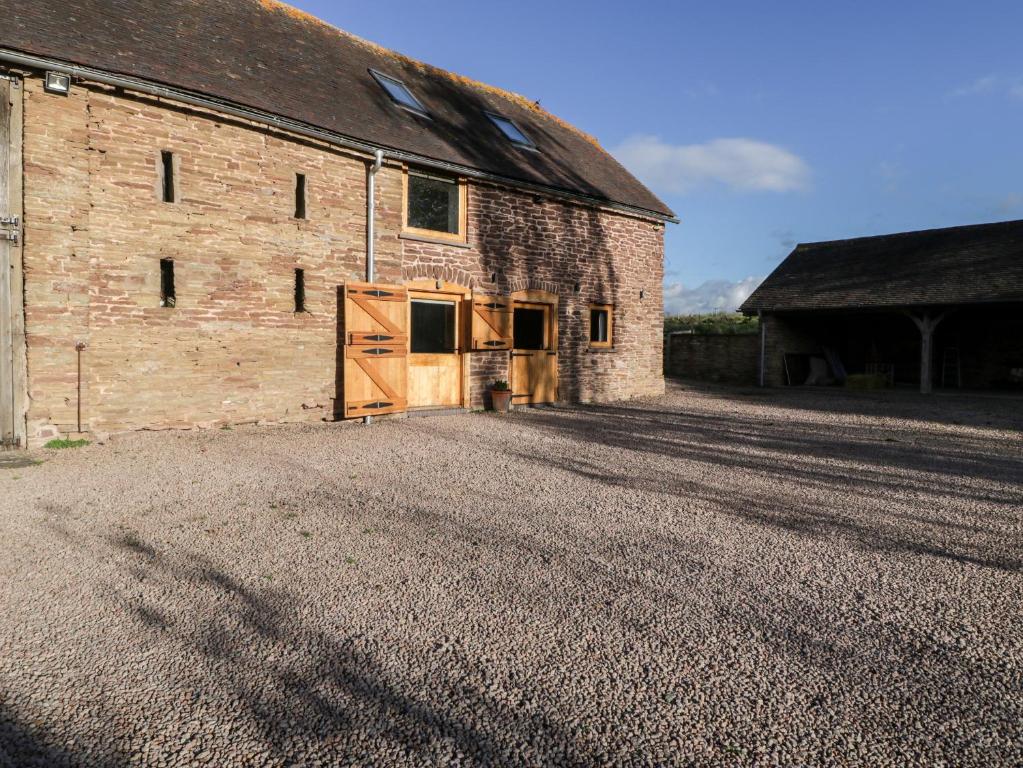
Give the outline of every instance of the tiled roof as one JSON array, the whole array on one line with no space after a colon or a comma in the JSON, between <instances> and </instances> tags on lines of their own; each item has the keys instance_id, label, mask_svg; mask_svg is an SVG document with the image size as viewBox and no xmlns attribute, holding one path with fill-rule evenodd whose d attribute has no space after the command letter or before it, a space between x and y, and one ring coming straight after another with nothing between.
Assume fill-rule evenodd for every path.
<instances>
[{"instance_id":1,"label":"tiled roof","mask_svg":"<svg viewBox=\"0 0 1023 768\"><path fill-rule=\"evenodd\" d=\"M1023 221L1011 221L798 245L785 261L760 285L741 307L742 312L826 309L899 307L1023 301Z\"/></svg>"},{"instance_id":2,"label":"tiled roof","mask_svg":"<svg viewBox=\"0 0 1023 768\"><path fill-rule=\"evenodd\" d=\"M532 184L538 184L671 217L672 211L590 137L521 97L413 60L357 38L276 0L37 0L0 0L0 48L137 78L209 96L293 120L363 142ZM427 119L395 106L369 73L371 68L403 81L431 113ZM540 148L536 152L513 145L485 114L487 110L513 119Z\"/></svg>"}]
</instances>

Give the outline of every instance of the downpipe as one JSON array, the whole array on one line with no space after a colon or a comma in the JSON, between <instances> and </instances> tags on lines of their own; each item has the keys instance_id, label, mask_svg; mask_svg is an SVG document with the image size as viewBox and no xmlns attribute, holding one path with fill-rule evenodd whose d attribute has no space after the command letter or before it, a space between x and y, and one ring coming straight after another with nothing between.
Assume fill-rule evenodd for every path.
<instances>
[{"instance_id":1,"label":"downpipe","mask_svg":"<svg viewBox=\"0 0 1023 768\"><path fill-rule=\"evenodd\" d=\"M383 150L377 149L374 154L374 163L369 167L367 195L367 239L366 280L369 284L375 281L375 235L376 177L382 167L384 156ZM363 423L368 425L373 423L373 416L368 415L363 418Z\"/></svg>"}]
</instances>

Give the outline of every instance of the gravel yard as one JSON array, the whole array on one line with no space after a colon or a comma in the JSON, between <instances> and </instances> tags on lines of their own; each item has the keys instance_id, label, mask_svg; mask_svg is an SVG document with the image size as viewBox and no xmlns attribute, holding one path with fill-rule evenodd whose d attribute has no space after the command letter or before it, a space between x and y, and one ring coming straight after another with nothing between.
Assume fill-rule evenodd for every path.
<instances>
[{"instance_id":1,"label":"gravel yard","mask_svg":"<svg viewBox=\"0 0 1023 768\"><path fill-rule=\"evenodd\" d=\"M562 407L501 416L479 414L350 425L247 427L221 431L135 434L77 450L36 452L40 465L0 469L0 766L442 765L1020 765L1023 752L1023 399L709 389L672 384L666 397L613 406Z\"/></svg>"}]
</instances>

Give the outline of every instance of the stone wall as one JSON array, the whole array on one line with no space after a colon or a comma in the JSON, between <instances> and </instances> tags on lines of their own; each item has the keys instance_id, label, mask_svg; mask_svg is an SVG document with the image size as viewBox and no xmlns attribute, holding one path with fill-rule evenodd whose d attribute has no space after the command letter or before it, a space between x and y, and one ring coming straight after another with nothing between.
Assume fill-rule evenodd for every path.
<instances>
[{"instance_id":1,"label":"stone wall","mask_svg":"<svg viewBox=\"0 0 1023 768\"><path fill-rule=\"evenodd\" d=\"M760 334L709 335L674 333L668 336L666 355L666 374L675 377L702 381L721 382L751 385L756 383L759 368Z\"/></svg>"},{"instance_id":2,"label":"stone wall","mask_svg":"<svg viewBox=\"0 0 1023 768\"><path fill-rule=\"evenodd\" d=\"M338 390L338 286L365 277L367 158L227 117L97 85L77 83L68 97L45 94L37 75L25 81L25 258L30 440L75 429L76 381L75 342L83 341L82 429L98 433L131 429L201 426L254 421L332 419ZM378 177L377 269L380 282L438 278L501 295L521 287L544 287L560 296L559 370L562 400L607 400L662 393L661 355L663 224L484 184L468 185L468 248L401 238L402 169L388 164ZM615 303L615 348L591 352L586 343L589 302ZM507 352L472 354L472 403L482 405L482 387L493 378L507 378ZM159 186L161 149L175 152L177 203L161 202ZM160 259L174 260L177 302L173 309L160 306ZM307 175L307 221L293 218L295 173ZM293 269L305 269L307 312L293 312Z\"/></svg>"},{"instance_id":3,"label":"stone wall","mask_svg":"<svg viewBox=\"0 0 1023 768\"><path fill-rule=\"evenodd\" d=\"M761 320L762 331L765 335L764 342L765 363L764 386L786 386L784 360L784 354L805 354L822 355L822 347L812 330L812 321L799 320L781 315L765 314Z\"/></svg>"}]
</instances>

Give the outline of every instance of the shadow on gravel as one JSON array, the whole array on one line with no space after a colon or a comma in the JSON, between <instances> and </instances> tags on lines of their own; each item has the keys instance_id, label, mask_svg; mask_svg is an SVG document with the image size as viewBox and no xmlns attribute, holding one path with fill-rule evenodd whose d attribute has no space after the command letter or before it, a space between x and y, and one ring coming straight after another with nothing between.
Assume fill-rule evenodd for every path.
<instances>
[{"instance_id":1,"label":"shadow on gravel","mask_svg":"<svg viewBox=\"0 0 1023 768\"><path fill-rule=\"evenodd\" d=\"M640 406L588 405L560 407L552 411L516 413L515 420L580 444L607 445L636 453L637 460L615 468L580 455L537 456L526 451L515 453L519 458L570 472L602 484L703 499L736 518L808 535L849 537L868 550L912 553L1014 572L1023 571L1023 539L1016 525L1023 499L1019 478L1023 477L1023 440L1014 446L972 436L908 436L874 426L845 425L840 432L832 428L815 432L777 420L646 409ZM679 472L653 470L641 458L644 453L706 465L714 477L727 476L728 469L764 478L766 491L751 491L749 481L713 486ZM931 497L934 513L930 517L898 511L898 497ZM971 513L964 522L945 509L965 503L989 507ZM809 501L805 495L778 490L778 483L831 499L826 505Z\"/></svg>"},{"instance_id":2,"label":"shadow on gravel","mask_svg":"<svg viewBox=\"0 0 1023 768\"><path fill-rule=\"evenodd\" d=\"M269 587L255 590L241 584L207 558L190 554L162 553L132 534L111 536L110 547L129 556L128 571L155 586L180 606L183 601L194 620L178 627L158 609L141 601L114 600L162 645L168 640L215 679L221 695L238 703L246 717L240 718L257 726L259 747L270 764L302 764L331 755L344 755L346 760L372 762L379 757L378 742L386 742L417 764L443 763L461 756L482 765L531 764L520 751L527 744L537 763L581 768L595 763L586 753L573 754L572 740L547 718L521 711L467 681L478 662L449 648L435 649L435 659L419 659L416 670L381 666L374 648L379 641L361 634L345 635L341 616L336 634L316 628L293 608L298 603L287 590ZM460 669L430 679L430 696L423 695L425 681L414 677L443 661ZM439 698L449 703L444 709L431 702ZM469 723L473 722L490 724L487 730Z\"/></svg>"},{"instance_id":3,"label":"shadow on gravel","mask_svg":"<svg viewBox=\"0 0 1023 768\"><path fill-rule=\"evenodd\" d=\"M131 763L114 749L115 754L102 756L91 755L87 756L56 744L57 740L39 728L32 726L15 716L0 699L0 765L4 768L74 768L87 765L91 768L127 768Z\"/></svg>"}]
</instances>

